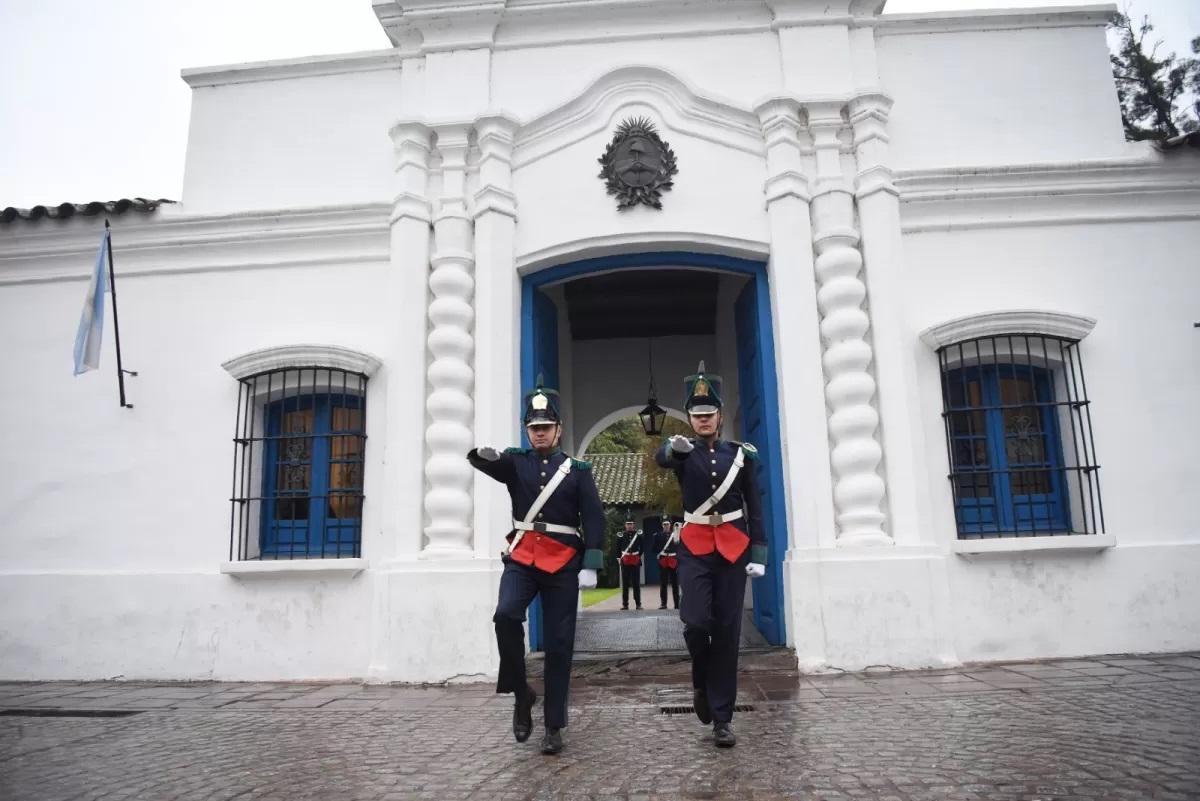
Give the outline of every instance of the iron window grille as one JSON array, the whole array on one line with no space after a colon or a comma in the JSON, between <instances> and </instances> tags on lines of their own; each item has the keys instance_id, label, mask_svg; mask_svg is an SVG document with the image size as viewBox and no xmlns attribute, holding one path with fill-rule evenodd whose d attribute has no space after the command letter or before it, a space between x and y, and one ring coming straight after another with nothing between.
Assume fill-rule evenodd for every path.
<instances>
[{"instance_id":1,"label":"iron window grille","mask_svg":"<svg viewBox=\"0 0 1200 801\"><path fill-rule=\"evenodd\" d=\"M1012 334L976 338L939 347L945 431L958 539L1095 534L1104 532L1103 511L1087 390L1078 340L1038 334Z\"/></svg>"},{"instance_id":2,"label":"iron window grille","mask_svg":"<svg viewBox=\"0 0 1200 801\"><path fill-rule=\"evenodd\" d=\"M367 375L342 369L315 367L291 367L262 372L239 380L239 398L235 434L230 546L230 560L257 560L361 557L361 536Z\"/></svg>"}]
</instances>

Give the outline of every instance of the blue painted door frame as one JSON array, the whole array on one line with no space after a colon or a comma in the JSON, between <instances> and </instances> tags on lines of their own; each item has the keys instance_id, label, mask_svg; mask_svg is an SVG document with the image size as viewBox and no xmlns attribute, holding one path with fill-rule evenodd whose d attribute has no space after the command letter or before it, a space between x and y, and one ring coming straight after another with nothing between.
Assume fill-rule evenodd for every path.
<instances>
[{"instance_id":1,"label":"blue painted door frame","mask_svg":"<svg viewBox=\"0 0 1200 801\"><path fill-rule=\"evenodd\" d=\"M760 483L764 496L764 517L768 533L770 560L765 577L752 581L756 609L755 623L769 643L785 645L782 562L786 547L787 523L784 499L778 396L771 308L765 262L686 251L671 251L630 254L579 260L544 269L522 278L521 351L521 393L531 389L539 371L557 377L557 320L552 302L540 291L543 286L599 272L657 267L693 268L747 275L751 280L739 298L736 326L738 330L739 382L743 406L742 417L748 424L747 401L753 405L754 424L738 434L752 437L761 454ZM532 650L541 650L541 603L535 602L530 609L530 645Z\"/></svg>"}]
</instances>

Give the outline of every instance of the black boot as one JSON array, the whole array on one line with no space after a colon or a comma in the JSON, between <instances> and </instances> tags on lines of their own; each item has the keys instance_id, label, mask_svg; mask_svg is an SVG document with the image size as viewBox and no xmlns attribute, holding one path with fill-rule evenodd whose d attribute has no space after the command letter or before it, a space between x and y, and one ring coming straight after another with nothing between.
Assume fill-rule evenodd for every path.
<instances>
[{"instance_id":1,"label":"black boot","mask_svg":"<svg viewBox=\"0 0 1200 801\"><path fill-rule=\"evenodd\" d=\"M519 694L515 701L512 722L512 730L517 742L526 742L530 736L532 731L532 720L531 711L537 699L537 695L533 688L527 685L525 694Z\"/></svg>"},{"instance_id":2,"label":"black boot","mask_svg":"<svg viewBox=\"0 0 1200 801\"><path fill-rule=\"evenodd\" d=\"M559 753L564 747L560 729L556 728L547 728L541 743L541 753L547 755L553 755Z\"/></svg>"},{"instance_id":3,"label":"black boot","mask_svg":"<svg viewBox=\"0 0 1200 801\"><path fill-rule=\"evenodd\" d=\"M717 747L724 748L730 748L736 745L737 739L733 731L729 722L719 722L714 724L713 728L714 742Z\"/></svg>"},{"instance_id":4,"label":"black boot","mask_svg":"<svg viewBox=\"0 0 1200 801\"><path fill-rule=\"evenodd\" d=\"M696 687L693 692L693 703L695 712L700 721L706 725L712 722L712 716L711 711L705 690Z\"/></svg>"}]
</instances>

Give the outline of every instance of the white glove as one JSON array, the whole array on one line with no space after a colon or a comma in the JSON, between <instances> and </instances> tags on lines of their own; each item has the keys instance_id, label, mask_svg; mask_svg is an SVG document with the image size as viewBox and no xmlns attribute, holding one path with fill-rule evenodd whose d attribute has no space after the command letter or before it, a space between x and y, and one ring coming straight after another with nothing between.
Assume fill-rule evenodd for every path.
<instances>
[{"instance_id":1,"label":"white glove","mask_svg":"<svg viewBox=\"0 0 1200 801\"><path fill-rule=\"evenodd\" d=\"M679 454L683 454L690 453L694 448L694 444L685 436L677 434L670 437L668 441L670 445L671 450Z\"/></svg>"},{"instance_id":2,"label":"white glove","mask_svg":"<svg viewBox=\"0 0 1200 801\"><path fill-rule=\"evenodd\" d=\"M584 589L595 588L597 584L597 571L593 569L583 569L579 571L578 582L580 589Z\"/></svg>"},{"instance_id":3,"label":"white glove","mask_svg":"<svg viewBox=\"0 0 1200 801\"><path fill-rule=\"evenodd\" d=\"M759 578L765 576L765 566L761 564L751 562L747 564L745 569L748 577L755 578Z\"/></svg>"},{"instance_id":4,"label":"white glove","mask_svg":"<svg viewBox=\"0 0 1200 801\"><path fill-rule=\"evenodd\" d=\"M500 453L494 448L485 446L477 449L478 456L486 461L491 462L497 461L500 457Z\"/></svg>"}]
</instances>

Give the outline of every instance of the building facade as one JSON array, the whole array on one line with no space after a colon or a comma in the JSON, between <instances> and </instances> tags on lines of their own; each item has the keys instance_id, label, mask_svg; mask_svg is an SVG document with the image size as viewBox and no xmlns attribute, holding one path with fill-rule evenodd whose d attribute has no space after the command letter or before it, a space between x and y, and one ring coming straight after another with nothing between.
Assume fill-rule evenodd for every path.
<instances>
[{"instance_id":1,"label":"building facade","mask_svg":"<svg viewBox=\"0 0 1200 801\"><path fill-rule=\"evenodd\" d=\"M182 202L111 217L131 410L117 406L110 341L101 372L72 378L67 353L102 224L98 215L0 224L0 328L6 341L0 522L0 678L93 678L457 680L495 673L491 619L509 510L502 487L474 474L463 456L473 443L517 444L519 397L541 372L562 389L571 449L645 403L649 344L661 403L677 414L682 377L701 359L726 378L728 435L758 446L771 532L771 572L754 583L755 620L769 641L793 648L802 670L937 666L973 661L1200 648L1200 529L1191 509L1199 435L1200 153L1125 143L1103 35L1109 7L885 16L880 3L787 0L576 2L373 0L394 48L378 52L184 71L194 96Z\"/></svg>"}]
</instances>

